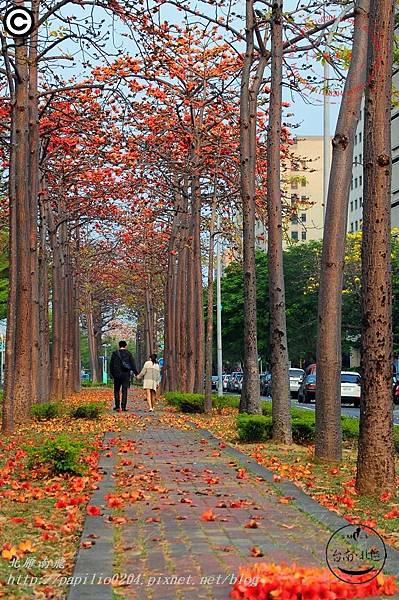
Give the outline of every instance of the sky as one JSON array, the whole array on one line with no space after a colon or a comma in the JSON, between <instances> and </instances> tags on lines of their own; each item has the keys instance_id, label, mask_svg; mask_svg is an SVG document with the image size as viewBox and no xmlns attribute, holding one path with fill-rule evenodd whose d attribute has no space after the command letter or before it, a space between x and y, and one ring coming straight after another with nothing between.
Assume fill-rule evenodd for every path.
<instances>
[{"instance_id":1,"label":"sky","mask_svg":"<svg viewBox=\"0 0 399 600\"><path fill-rule=\"evenodd\" d=\"M294 115L286 120L296 126L292 133L303 135L323 135L323 95L320 89L309 94L307 102L298 94L292 95L287 88L283 92L284 99L290 102L290 107L286 110ZM127 28L119 22L115 21L115 41L117 46L121 46L134 55L137 52L133 41L123 35L123 31ZM333 135L339 108L340 100L340 96L330 96L330 135ZM163 8L163 12L162 17L170 22L181 22L181 13L177 12L175 8L169 6ZM79 53L76 54L77 47L65 41L62 45L64 51L71 51L79 63ZM321 64L312 62L312 72L320 76L322 72ZM87 14L85 10L77 7L74 11L79 17ZM72 71L76 74L80 71L78 64ZM107 17L102 10L99 14L108 21ZM296 0L287 0L286 5L291 4ZM71 70L67 68L63 74L71 73ZM114 47L110 39L110 50ZM53 27L57 27L56 23L52 23Z\"/></svg>"}]
</instances>

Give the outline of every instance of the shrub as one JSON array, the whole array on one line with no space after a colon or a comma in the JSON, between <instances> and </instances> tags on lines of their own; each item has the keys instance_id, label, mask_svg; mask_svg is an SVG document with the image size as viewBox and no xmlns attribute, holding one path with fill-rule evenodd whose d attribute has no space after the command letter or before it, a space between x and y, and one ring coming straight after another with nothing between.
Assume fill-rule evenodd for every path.
<instances>
[{"instance_id":1,"label":"shrub","mask_svg":"<svg viewBox=\"0 0 399 600\"><path fill-rule=\"evenodd\" d=\"M31 407L31 414L35 419L42 420L47 420L55 418L59 416L61 411L61 407L60 403L52 402L47 402L45 403L36 404Z\"/></svg>"},{"instance_id":2,"label":"shrub","mask_svg":"<svg viewBox=\"0 0 399 600\"><path fill-rule=\"evenodd\" d=\"M167 403L175 407L180 411L186 413L200 413L204 412L204 396L201 394L193 394L177 392L166 392L165 397Z\"/></svg>"},{"instance_id":3,"label":"shrub","mask_svg":"<svg viewBox=\"0 0 399 600\"><path fill-rule=\"evenodd\" d=\"M271 438L272 430L272 422L271 417L262 415L249 415L244 413L237 416L237 430L240 441L246 443L250 443L264 441Z\"/></svg>"},{"instance_id":4,"label":"shrub","mask_svg":"<svg viewBox=\"0 0 399 600\"><path fill-rule=\"evenodd\" d=\"M93 419L98 419L104 410L104 403L92 402L90 403L86 403L81 405L77 407L72 411L71 416L76 418Z\"/></svg>"},{"instance_id":5,"label":"shrub","mask_svg":"<svg viewBox=\"0 0 399 600\"><path fill-rule=\"evenodd\" d=\"M48 439L43 443L33 447L24 447L29 456L28 468L39 465L48 466L53 474L62 474L67 473L81 475L86 468L80 463L81 454L84 447L83 442L73 441L66 434L61 434L54 439Z\"/></svg>"},{"instance_id":6,"label":"shrub","mask_svg":"<svg viewBox=\"0 0 399 600\"><path fill-rule=\"evenodd\" d=\"M176 408L180 411L186 413L204 413L204 394L194 394L179 392L166 392L165 395L166 402ZM238 408L240 399L236 396L228 396L218 397L215 393L212 396L212 404L214 409L221 409L229 406Z\"/></svg>"},{"instance_id":7,"label":"shrub","mask_svg":"<svg viewBox=\"0 0 399 600\"><path fill-rule=\"evenodd\" d=\"M313 442L315 438L315 424L310 422L299 420L301 419L292 419L292 431L293 441L298 444L307 444Z\"/></svg>"}]
</instances>

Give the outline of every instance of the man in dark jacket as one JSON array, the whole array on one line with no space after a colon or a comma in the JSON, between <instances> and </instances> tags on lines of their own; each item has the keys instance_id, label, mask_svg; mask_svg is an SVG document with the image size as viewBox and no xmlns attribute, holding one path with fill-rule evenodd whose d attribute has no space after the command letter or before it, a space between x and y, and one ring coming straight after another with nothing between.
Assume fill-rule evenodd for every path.
<instances>
[{"instance_id":1,"label":"man in dark jacket","mask_svg":"<svg viewBox=\"0 0 399 600\"><path fill-rule=\"evenodd\" d=\"M120 390L122 387L122 410L127 412L127 396L132 371L136 376L138 373L132 354L127 349L127 343L123 340L119 342L119 350L113 351L110 362L110 374L114 381L114 397L115 403L114 410L120 412Z\"/></svg>"}]
</instances>

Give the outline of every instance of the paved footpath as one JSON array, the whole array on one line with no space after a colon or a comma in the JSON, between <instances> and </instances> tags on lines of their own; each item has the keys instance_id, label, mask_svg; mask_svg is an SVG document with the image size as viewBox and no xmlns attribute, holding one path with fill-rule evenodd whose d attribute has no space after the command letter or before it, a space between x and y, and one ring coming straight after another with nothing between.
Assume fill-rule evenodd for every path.
<instances>
[{"instance_id":1,"label":"paved footpath","mask_svg":"<svg viewBox=\"0 0 399 600\"><path fill-rule=\"evenodd\" d=\"M239 567L258 561L296 563L300 565L326 567L325 550L332 531L343 525L341 519L315 503L290 483L277 487L271 474L246 456L218 442L213 436L196 429L185 430L174 428L160 414L134 410L148 422L143 429L131 431L124 436L125 451L117 458L116 494L141 492L145 497L133 503L127 502L120 513L126 520L123 525L108 524L108 554L106 545L81 550L74 573L109 570L110 552L113 560L113 572L130 575L130 585L114 586L113 595L109 586L97 586L98 590L76 587L69 595L70 600L78 598L150 600L227 599ZM87 517L86 527L82 537L83 542L95 530L98 517ZM105 483L104 493L110 493L110 477ZM101 507L106 503L98 498Z\"/></svg>"}]
</instances>

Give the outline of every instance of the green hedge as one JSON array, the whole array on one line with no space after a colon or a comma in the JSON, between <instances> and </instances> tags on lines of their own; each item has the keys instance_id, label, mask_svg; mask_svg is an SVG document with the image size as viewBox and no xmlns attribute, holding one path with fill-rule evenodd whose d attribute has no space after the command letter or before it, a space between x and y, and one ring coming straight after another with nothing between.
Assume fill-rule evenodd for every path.
<instances>
[{"instance_id":1,"label":"green hedge","mask_svg":"<svg viewBox=\"0 0 399 600\"><path fill-rule=\"evenodd\" d=\"M104 412L105 406L103 403L97 402L92 402L90 403L86 403L78 406L72 411L71 416L75 418L94 419L98 419L103 412Z\"/></svg>"},{"instance_id":2,"label":"green hedge","mask_svg":"<svg viewBox=\"0 0 399 600\"><path fill-rule=\"evenodd\" d=\"M30 410L32 417L38 420L49 420L60 416L61 412L61 403L53 402L44 402L46 403L41 403L33 405Z\"/></svg>"},{"instance_id":3,"label":"green hedge","mask_svg":"<svg viewBox=\"0 0 399 600\"><path fill-rule=\"evenodd\" d=\"M165 395L166 402L180 411L186 413L204 413L204 394L194 394L178 392L167 392ZM238 408L239 404L239 397L235 396L228 396L218 397L215 393L212 396L212 404L215 409L220 409L228 406Z\"/></svg>"},{"instance_id":4,"label":"green hedge","mask_svg":"<svg viewBox=\"0 0 399 600\"><path fill-rule=\"evenodd\" d=\"M240 441L247 443L264 441L271 438L272 434L272 403L267 401L262 404L262 416L256 415L239 414L237 417L237 430ZM295 407L291 408L293 440L297 443L304 444L315 442L315 412ZM342 436L344 440L356 440L359 435L359 420L354 418L343 415L341 416ZM394 426L394 437L396 450L399 452L399 426Z\"/></svg>"}]
</instances>

